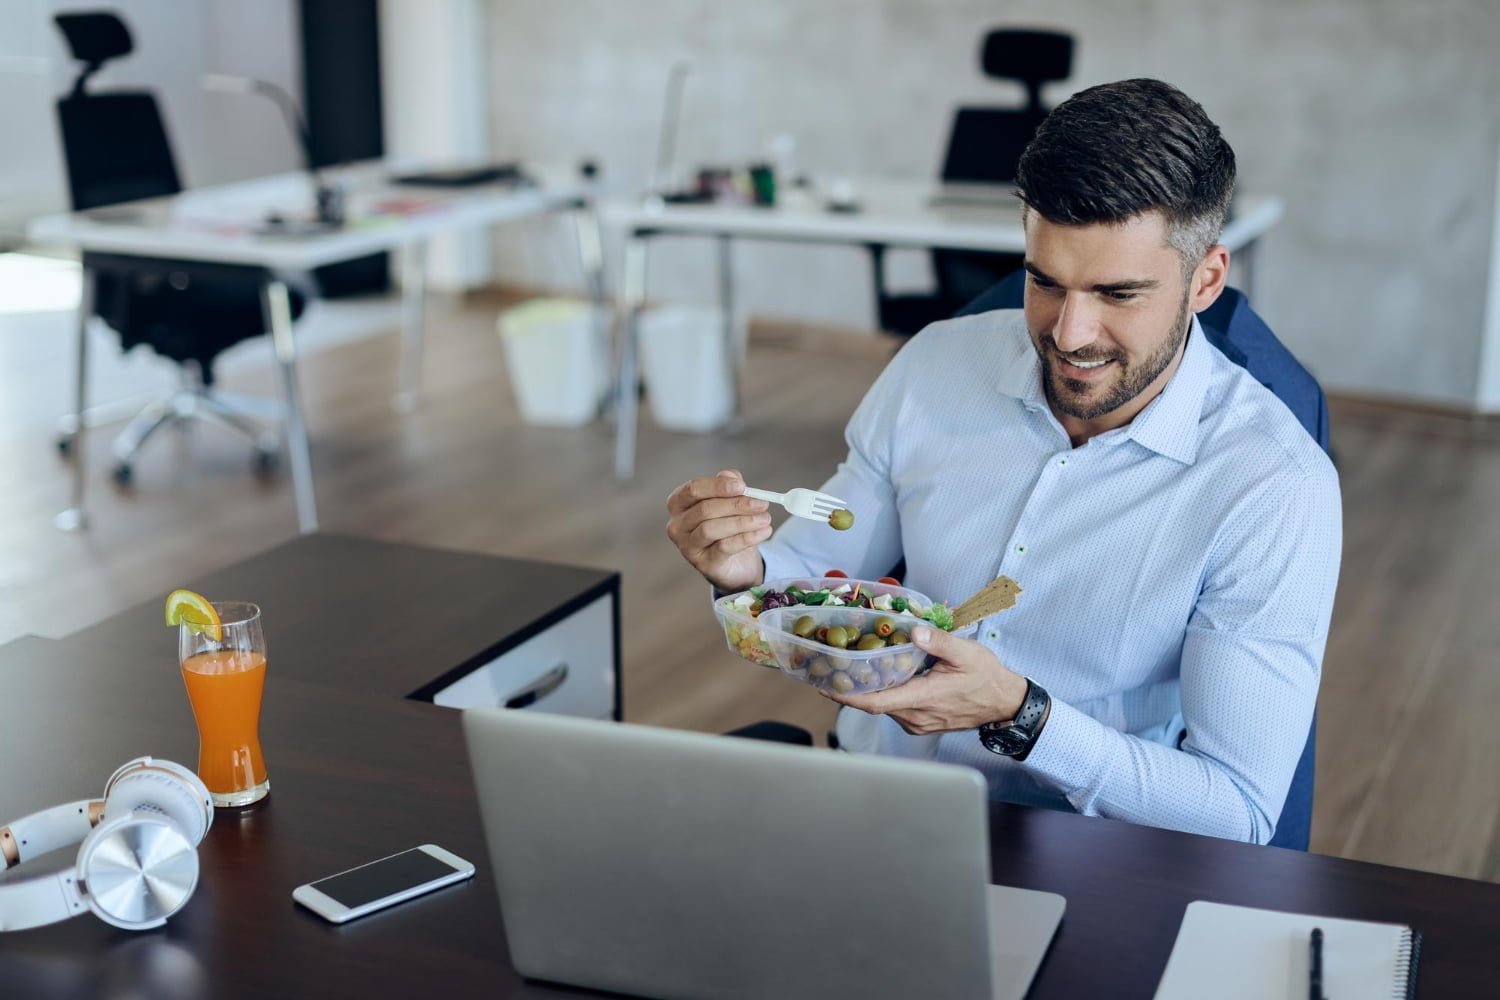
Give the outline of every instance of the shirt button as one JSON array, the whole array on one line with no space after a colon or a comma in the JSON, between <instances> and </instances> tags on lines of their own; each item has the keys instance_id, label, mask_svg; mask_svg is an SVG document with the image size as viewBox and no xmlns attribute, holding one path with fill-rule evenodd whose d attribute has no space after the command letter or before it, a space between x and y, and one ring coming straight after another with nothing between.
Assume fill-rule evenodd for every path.
<instances>
[{"instance_id":1,"label":"shirt button","mask_svg":"<svg viewBox=\"0 0 1500 1000\"><path fill-rule=\"evenodd\" d=\"M1066 457L1058 458L1058 466L1066 466L1068 463Z\"/></svg>"},{"instance_id":2,"label":"shirt button","mask_svg":"<svg viewBox=\"0 0 1500 1000\"><path fill-rule=\"evenodd\" d=\"M987 639L994 640L998 639L998 631L992 629L987 632Z\"/></svg>"},{"instance_id":3,"label":"shirt button","mask_svg":"<svg viewBox=\"0 0 1500 1000\"><path fill-rule=\"evenodd\" d=\"M1016 551L1020 554L1024 554L1026 551L1026 547L1023 543L1016 546Z\"/></svg>"}]
</instances>

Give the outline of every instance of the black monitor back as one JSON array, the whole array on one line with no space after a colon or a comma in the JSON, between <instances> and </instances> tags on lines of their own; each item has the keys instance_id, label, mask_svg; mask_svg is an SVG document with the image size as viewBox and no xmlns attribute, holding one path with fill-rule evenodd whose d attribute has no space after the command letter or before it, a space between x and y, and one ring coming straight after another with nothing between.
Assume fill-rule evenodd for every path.
<instances>
[{"instance_id":1,"label":"black monitor back","mask_svg":"<svg viewBox=\"0 0 1500 1000\"><path fill-rule=\"evenodd\" d=\"M960 108L955 116L941 175L942 181L1003 184L1015 182L1019 159L1045 116L1045 112L1021 109Z\"/></svg>"}]
</instances>

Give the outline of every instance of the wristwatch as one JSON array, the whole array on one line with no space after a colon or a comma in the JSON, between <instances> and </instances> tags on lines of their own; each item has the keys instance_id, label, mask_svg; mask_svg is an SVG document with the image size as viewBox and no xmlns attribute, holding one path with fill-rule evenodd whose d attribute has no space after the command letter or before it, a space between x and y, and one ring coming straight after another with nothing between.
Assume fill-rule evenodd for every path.
<instances>
[{"instance_id":1,"label":"wristwatch","mask_svg":"<svg viewBox=\"0 0 1500 1000\"><path fill-rule=\"evenodd\" d=\"M1050 707L1050 697L1045 690L1028 677L1026 695L1014 720L982 724L978 729L979 737L984 747L995 754L1010 757L1017 761L1024 761L1032 750L1045 724Z\"/></svg>"}]
</instances>

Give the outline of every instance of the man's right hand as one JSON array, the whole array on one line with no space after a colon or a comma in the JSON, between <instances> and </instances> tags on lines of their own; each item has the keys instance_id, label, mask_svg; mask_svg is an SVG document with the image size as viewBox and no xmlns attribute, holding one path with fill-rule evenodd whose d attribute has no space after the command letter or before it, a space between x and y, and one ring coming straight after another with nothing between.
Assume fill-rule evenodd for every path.
<instances>
[{"instance_id":1,"label":"man's right hand","mask_svg":"<svg viewBox=\"0 0 1500 1000\"><path fill-rule=\"evenodd\" d=\"M773 534L767 502L744 496L744 480L736 470L726 470L714 476L692 479L673 490L667 501L669 515L667 534L686 560L721 592L740 591L761 583L764 575L764 564L757 546Z\"/></svg>"}]
</instances>

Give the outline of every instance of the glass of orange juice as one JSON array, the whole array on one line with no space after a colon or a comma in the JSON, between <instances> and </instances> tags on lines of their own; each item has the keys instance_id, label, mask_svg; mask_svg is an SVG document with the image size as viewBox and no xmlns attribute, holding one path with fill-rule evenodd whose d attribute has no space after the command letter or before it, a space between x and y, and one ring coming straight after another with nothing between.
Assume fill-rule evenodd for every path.
<instances>
[{"instance_id":1,"label":"glass of orange juice","mask_svg":"<svg viewBox=\"0 0 1500 1000\"><path fill-rule=\"evenodd\" d=\"M258 733L258 728L266 670L266 650L259 607L251 602L212 602L220 622L210 629L190 622L179 623L179 662L199 733L198 774L209 790L216 806L240 807L258 801L268 793L270 787Z\"/></svg>"}]
</instances>

